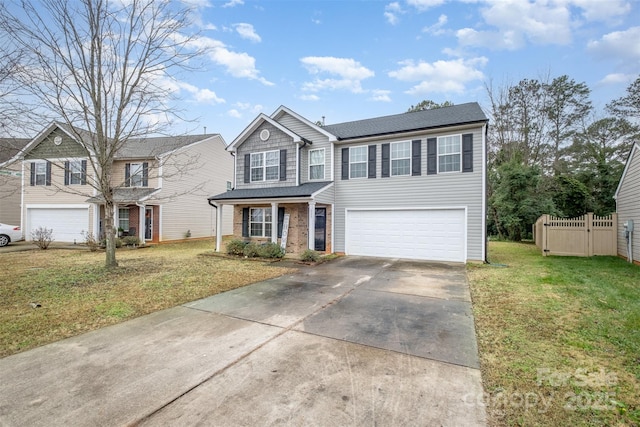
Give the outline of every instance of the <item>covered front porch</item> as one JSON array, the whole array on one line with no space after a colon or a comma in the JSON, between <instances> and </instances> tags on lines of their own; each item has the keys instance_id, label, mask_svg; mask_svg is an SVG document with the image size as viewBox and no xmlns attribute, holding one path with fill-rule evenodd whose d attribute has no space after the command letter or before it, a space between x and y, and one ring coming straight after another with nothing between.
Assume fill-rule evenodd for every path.
<instances>
[{"instance_id":1,"label":"covered front porch","mask_svg":"<svg viewBox=\"0 0 640 427\"><path fill-rule=\"evenodd\" d=\"M248 189L234 190L209 198L210 204L218 208L232 204L234 213L234 238L258 242L275 242L285 249L286 254L298 255L309 249L325 253L332 253L333 219L333 206L330 202L332 198L323 193L334 184L324 183L305 184L295 187L284 187L269 189L252 190ZM222 210L218 209L216 229L220 231L223 217ZM222 235L216 233L216 251L222 251Z\"/></svg>"}]
</instances>

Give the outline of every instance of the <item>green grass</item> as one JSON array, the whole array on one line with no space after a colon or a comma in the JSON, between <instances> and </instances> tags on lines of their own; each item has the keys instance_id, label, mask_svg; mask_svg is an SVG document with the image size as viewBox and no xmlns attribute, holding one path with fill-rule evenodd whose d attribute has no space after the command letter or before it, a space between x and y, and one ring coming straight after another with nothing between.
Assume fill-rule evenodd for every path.
<instances>
[{"instance_id":1,"label":"green grass","mask_svg":"<svg viewBox=\"0 0 640 427\"><path fill-rule=\"evenodd\" d=\"M104 253L75 250L58 250L54 249L0 254L3 265L8 266L0 279L0 358L12 354L61 339L139 316L287 273L290 269L275 264L211 256L213 243L209 241L195 241L186 243L156 246L143 249L121 249L116 253L120 267L111 271L104 268ZM37 303L42 306L34 309L30 303Z\"/></svg>"},{"instance_id":2,"label":"green grass","mask_svg":"<svg viewBox=\"0 0 640 427\"><path fill-rule=\"evenodd\" d=\"M492 241L489 247L489 258L493 265L469 265L468 270L471 287L488 413L491 425L563 426L640 425L640 268L615 257L544 257L534 245Z\"/></svg>"}]
</instances>

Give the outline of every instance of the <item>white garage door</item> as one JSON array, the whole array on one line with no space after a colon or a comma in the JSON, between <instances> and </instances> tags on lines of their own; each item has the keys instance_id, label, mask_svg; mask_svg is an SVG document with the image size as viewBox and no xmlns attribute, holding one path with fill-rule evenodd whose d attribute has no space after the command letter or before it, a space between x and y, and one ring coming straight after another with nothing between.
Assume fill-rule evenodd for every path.
<instances>
[{"instance_id":1,"label":"white garage door","mask_svg":"<svg viewBox=\"0 0 640 427\"><path fill-rule=\"evenodd\" d=\"M27 240L31 240L31 232L41 226L53 230L53 237L55 242L81 242L85 240L80 232L89 230L89 213L88 208L27 208L27 217L28 231L26 237Z\"/></svg>"},{"instance_id":2,"label":"white garage door","mask_svg":"<svg viewBox=\"0 0 640 427\"><path fill-rule=\"evenodd\" d=\"M411 209L405 210L348 210L346 221L346 254L355 255L447 261L465 262L465 209Z\"/></svg>"}]
</instances>

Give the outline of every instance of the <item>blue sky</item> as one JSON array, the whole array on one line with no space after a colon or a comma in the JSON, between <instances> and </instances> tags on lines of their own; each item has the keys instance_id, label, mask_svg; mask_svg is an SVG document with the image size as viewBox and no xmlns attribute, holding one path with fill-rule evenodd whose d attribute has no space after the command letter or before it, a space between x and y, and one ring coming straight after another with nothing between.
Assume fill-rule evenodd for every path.
<instances>
[{"instance_id":1,"label":"blue sky","mask_svg":"<svg viewBox=\"0 0 640 427\"><path fill-rule=\"evenodd\" d=\"M633 0L479 0L315 1L189 0L195 7L193 19L201 34L200 42L212 48L197 73L181 72L177 93L183 100L187 116L198 120L188 126L191 130L221 133L228 144L261 112L270 114L282 104L314 121L324 118L328 124L404 112L412 105L426 99L459 103L476 101L486 108L487 97L484 85L490 81L497 87L515 83L524 78L556 77L564 74L591 87L594 104L601 110L607 102L624 94L625 88L640 74L640 2Z\"/></svg>"}]
</instances>

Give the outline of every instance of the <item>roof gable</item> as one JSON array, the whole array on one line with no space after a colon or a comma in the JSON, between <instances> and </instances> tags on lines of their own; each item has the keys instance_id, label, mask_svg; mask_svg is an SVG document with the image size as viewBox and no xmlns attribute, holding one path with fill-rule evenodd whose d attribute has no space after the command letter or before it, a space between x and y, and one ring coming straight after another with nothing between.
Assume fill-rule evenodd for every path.
<instances>
[{"instance_id":1,"label":"roof gable","mask_svg":"<svg viewBox=\"0 0 640 427\"><path fill-rule=\"evenodd\" d=\"M619 192L621 189L624 180L636 156L635 157L636 152L640 151L640 145L635 142L626 161L625 166L618 185L613 197L616 201L617 200ZM640 157L639 155L638 166L636 167L640 168Z\"/></svg>"},{"instance_id":2,"label":"roof gable","mask_svg":"<svg viewBox=\"0 0 640 427\"><path fill-rule=\"evenodd\" d=\"M305 125L322 134L327 137L329 141L333 141L338 140L336 136L329 132L323 127L319 126L302 116L285 106L280 106L271 116L274 120L278 121L282 116L286 114L294 118Z\"/></svg>"},{"instance_id":3,"label":"roof gable","mask_svg":"<svg viewBox=\"0 0 640 427\"><path fill-rule=\"evenodd\" d=\"M464 124L488 122L488 119L477 102L452 106L386 116L324 126L325 130L337 136L338 140L358 138L437 128Z\"/></svg>"},{"instance_id":4,"label":"roof gable","mask_svg":"<svg viewBox=\"0 0 640 427\"><path fill-rule=\"evenodd\" d=\"M0 138L0 166L9 163L17 158L31 140L27 138Z\"/></svg>"},{"instance_id":5,"label":"roof gable","mask_svg":"<svg viewBox=\"0 0 640 427\"><path fill-rule=\"evenodd\" d=\"M266 122L272 125L292 138L294 142L299 143L303 142L303 138L265 114L262 113L252 121L243 131L239 136L235 138L227 148L228 151L235 152L240 145L261 125Z\"/></svg>"}]
</instances>

